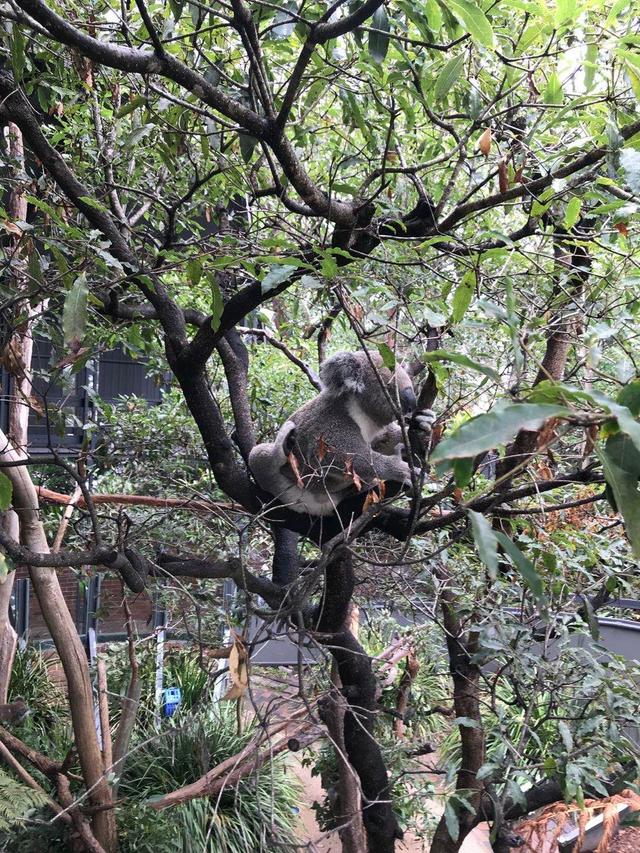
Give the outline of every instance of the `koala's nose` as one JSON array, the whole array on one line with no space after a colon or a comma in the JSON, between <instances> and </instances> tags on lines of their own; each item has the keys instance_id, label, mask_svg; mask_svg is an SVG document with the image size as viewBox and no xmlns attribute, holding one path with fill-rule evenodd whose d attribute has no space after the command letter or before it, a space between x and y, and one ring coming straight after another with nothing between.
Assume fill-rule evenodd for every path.
<instances>
[{"instance_id":1,"label":"koala's nose","mask_svg":"<svg viewBox=\"0 0 640 853\"><path fill-rule=\"evenodd\" d=\"M414 411L417 405L417 400L414 392L412 388L405 388L400 393L400 401L403 413L406 414Z\"/></svg>"}]
</instances>

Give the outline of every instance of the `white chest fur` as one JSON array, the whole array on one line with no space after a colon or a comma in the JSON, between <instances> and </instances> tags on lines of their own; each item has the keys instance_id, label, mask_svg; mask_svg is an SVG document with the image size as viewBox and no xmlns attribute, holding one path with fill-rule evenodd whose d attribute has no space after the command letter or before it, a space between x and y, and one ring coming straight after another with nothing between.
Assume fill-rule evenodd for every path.
<instances>
[{"instance_id":1,"label":"white chest fur","mask_svg":"<svg viewBox=\"0 0 640 853\"><path fill-rule=\"evenodd\" d=\"M347 410L349 415L359 427L364 440L370 445L376 436L385 429L364 413L356 401L352 399L347 402Z\"/></svg>"}]
</instances>

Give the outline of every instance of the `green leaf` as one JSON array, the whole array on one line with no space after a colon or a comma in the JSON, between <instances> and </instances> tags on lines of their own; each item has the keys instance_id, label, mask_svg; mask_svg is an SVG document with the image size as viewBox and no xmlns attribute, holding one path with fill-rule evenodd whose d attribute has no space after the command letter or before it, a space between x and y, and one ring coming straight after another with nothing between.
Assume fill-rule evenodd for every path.
<instances>
[{"instance_id":1,"label":"green leaf","mask_svg":"<svg viewBox=\"0 0 640 853\"><path fill-rule=\"evenodd\" d=\"M467 716L461 716L456 718L452 721L452 725L460 726L465 728L478 729L482 726L479 721Z\"/></svg>"},{"instance_id":2,"label":"green leaf","mask_svg":"<svg viewBox=\"0 0 640 853\"><path fill-rule=\"evenodd\" d=\"M640 477L640 452L628 436L618 433L609 437L603 449L596 449L596 453L602 464L606 482L613 496L612 506L622 515L626 533L636 556L640 556L640 493L638 489L638 481Z\"/></svg>"},{"instance_id":3,"label":"green leaf","mask_svg":"<svg viewBox=\"0 0 640 853\"><path fill-rule=\"evenodd\" d=\"M201 262L199 258L191 258L187 264L187 272L190 282L193 287L197 287L201 279L203 270Z\"/></svg>"},{"instance_id":4,"label":"green leaf","mask_svg":"<svg viewBox=\"0 0 640 853\"><path fill-rule=\"evenodd\" d=\"M222 316L224 309L224 303L219 285L218 284L213 276L208 277L210 283L212 296L211 313L211 327L214 332L219 329Z\"/></svg>"},{"instance_id":5,"label":"green leaf","mask_svg":"<svg viewBox=\"0 0 640 853\"><path fill-rule=\"evenodd\" d=\"M292 277L296 268L288 265L277 265L272 267L262 280L261 285L263 295L287 280Z\"/></svg>"},{"instance_id":6,"label":"green leaf","mask_svg":"<svg viewBox=\"0 0 640 853\"><path fill-rule=\"evenodd\" d=\"M369 53L376 64L382 64L387 55L389 44L389 37L390 25L385 6L382 5L377 9L372 18L371 26L376 30L380 30L382 32L368 32L368 47Z\"/></svg>"},{"instance_id":7,"label":"green leaf","mask_svg":"<svg viewBox=\"0 0 640 853\"><path fill-rule=\"evenodd\" d=\"M184 6L184 0L169 0L169 5L175 22L177 23L181 17Z\"/></svg>"},{"instance_id":8,"label":"green leaf","mask_svg":"<svg viewBox=\"0 0 640 853\"><path fill-rule=\"evenodd\" d=\"M0 551L0 584L2 584L10 571L12 571L14 567L13 561L6 555Z\"/></svg>"},{"instance_id":9,"label":"green leaf","mask_svg":"<svg viewBox=\"0 0 640 853\"><path fill-rule=\"evenodd\" d=\"M30 253L28 259L28 273L31 283L41 285L43 281L42 270L39 254L34 247Z\"/></svg>"},{"instance_id":10,"label":"green leaf","mask_svg":"<svg viewBox=\"0 0 640 853\"><path fill-rule=\"evenodd\" d=\"M423 358L427 363L434 362L450 362L462 366L467 367L488 377L499 383L501 378L498 373L492 368L475 361L464 354L438 349L424 354Z\"/></svg>"},{"instance_id":11,"label":"green leaf","mask_svg":"<svg viewBox=\"0 0 640 853\"><path fill-rule=\"evenodd\" d=\"M481 514L472 510L467 510L476 547L481 560L487 568L491 578L495 580L498 570L498 541L495 533L491 526L485 517Z\"/></svg>"},{"instance_id":12,"label":"green leaf","mask_svg":"<svg viewBox=\"0 0 640 853\"><path fill-rule=\"evenodd\" d=\"M66 296L64 303L62 321L63 333L65 344L77 346L84 339L87 321L87 307L88 289L84 272L76 280Z\"/></svg>"},{"instance_id":13,"label":"green leaf","mask_svg":"<svg viewBox=\"0 0 640 853\"><path fill-rule=\"evenodd\" d=\"M377 348L382 358L384 366L391 370L395 370L396 362L395 356L393 352L390 348L386 343L377 344Z\"/></svg>"},{"instance_id":14,"label":"green leaf","mask_svg":"<svg viewBox=\"0 0 640 853\"><path fill-rule=\"evenodd\" d=\"M476 283L476 275L474 270L469 270L464 276L456 288L452 298L452 305L451 320L454 324L460 322L464 316L470 304L475 291Z\"/></svg>"},{"instance_id":15,"label":"green leaf","mask_svg":"<svg viewBox=\"0 0 640 853\"><path fill-rule=\"evenodd\" d=\"M27 200L37 208L47 214L59 227L64 228L67 226L53 207L46 202L31 195L27 195ZM59 250L54 249L54 254Z\"/></svg>"},{"instance_id":16,"label":"green leaf","mask_svg":"<svg viewBox=\"0 0 640 853\"><path fill-rule=\"evenodd\" d=\"M440 73L436 81L434 89L434 98L437 103L448 95L460 76L462 72L464 64L464 54L460 54L448 61Z\"/></svg>"},{"instance_id":17,"label":"green leaf","mask_svg":"<svg viewBox=\"0 0 640 853\"><path fill-rule=\"evenodd\" d=\"M155 129L155 125L151 123L148 123L134 128L127 136L122 143L122 147L126 149L135 147L140 141L151 133Z\"/></svg>"},{"instance_id":18,"label":"green leaf","mask_svg":"<svg viewBox=\"0 0 640 853\"><path fill-rule=\"evenodd\" d=\"M479 6L469 0L449 0L447 6L463 25L467 30L474 40L488 48L493 48L494 44L494 34L490 23L485 14Z\"/></svg>"},{"instance_id":19,"label":"green leaf","mask_svg":"<svg viewBox=\"0 0 640 853\"><path fill-rule=\"evenodd\" d=\"M521 575L529 588L540 608L545 607L546 601L542 580L536 571L533 563L520 550L512 540L500 531L496 531L495 536L506 553L511 559L514 565Z\"/></svg>"},{"instance_id":20,"label":"green leaf","mask_svg":"<svg viewBox=\"0 0 640 853\"><path fill-rule=\"evenodd\" d=\"M0 511L5 511L10 507L12 498L12 482L7 475L0 471Z\"/></svg>"},{"instance_id":21,"label":"green leaf","mask_svg":"<svg viewBox=\"0 0 640 853\"><path fill-rule=\"evenodd\" d=\"M88 196L79 196L78 200L83 202L87 206L105 213L109 212L105 206L95 198Z\"/></svg>"},{"instance_id":22,"label":"green leaf","mask_svg":"<svg viewBox=\"0 0 640 853\"><path fill-rule=\"evenodd\" d=\"M577 15L577 0L557 0L555 18L556 26L573 23Z\"/></svg>"},{"instance_id":23,"label":"green leaf","mask_svg":"<svg viewBox=\"0 0 640 853\"><path fill-rule=\"evenodd\" d=\"M551 105L561 105L564 100L564 93L560 79L555 72L550 75L543 94L544 103Z\"/></svg>"},{"instance_id":24,"label":"green leaf","mask_svg":"<svg viewBox=\"0 0 640 853\"><path fill-rule=\"evenodd\" d=\"M640 68L637 63L637 57L626 57L624 61L625 72L630 85L634 93L636 100L640 103Z\"/></svg>"},{"instance_id":25,"label":"green leaf","mask_svg":"<svg viewBox=\"0 0 640 853\"><path fill-rule=\"evenodd\" d=\"M20 26L14 24L11 40L11 50L12 70L17 81L21 80L25 62L25 58L26 38Z\"/></svg>"},{"instance_id":26,"label":"green leaf","mask_svg":"<svg viewBox=\"0 0 640 853\"><path fill-rule=\"evenodd\" d=\"M328 254L323 257L321 263L321 270L322 274L326 279L330 280L337 274L338 266L336 258L332 255Z\"/></svg>"},{"instance_id":27,"label":"green leaf","mask_svg":"<svg viewBox=\"0 0 640 853\"><path fill-rule=\"evenodd\" d=\"M444 815L446 827L449 835L452 841L456 842L459 836L460 829L458 816L450 802L447 802L445 806Z\"/></svg>"},{"instance_id":28,"label":"green leaf","mask_svg":"<svg viewBox=\"0 0 640 853\"><path fill-rule=\"evenodd\" d=\"M454 460L452 468L453 475L456 485L460 488L465 488L471 481L473 474L473 458L461 459Z\"/></svg>"},{"instance_id":29,"label":"green leaf","mask_svg":"<svg viewBox=\"0 0 640 853\"><path fill-rule=\"evenodd\" d=\"M617 421L619 429L629 437L639 452L640 450L640 425L626 406L620 405L598 391L592 390L588 394L591 399L604 408L608 409Z\"/></svg>"},{"instance_id":30,"label":"green leaf","mask_svg":"<svg viewBox=\"0 0 640 853\"><path fill-rule=\"evenodd\" d=\"M558 730L565 748L568 753L572 752L574 748L574 743L572 734L567 723L563 720L558 720Z\"/></svg>"},{"instance_id":31,"label":"green leaf","mask_svg":"<svg viewBox=\"0 0 640 853\"><path fill-rule=\"evenodd\" d=\"M588 45L586 50L585 61L583 65L584 72L584 87L586 92L589 92L593 85L595 77L595 73L597 68L598 48L598 44L595 40Z\"/></svg>"},{"instance_id":32,"label":"green leaf","mask_svg":"<svg viewBox=\"0 0 640 853\"><path fill-rule=\"evenodd\" d=\"M240 146L241 155L244 162L248 164L251 159L254 150L259 141L256 138L244 132L239 132L238 135Z\"/></svg>"},{"instance_id":33,"label":"green leaf","mask_svg":"<svg viewBox=\"0 0 640 853\"><path fill-rule=\"evenodd\" d=\"M428 0L424 5L424 12L426 16L428 25L435 35L438 33L442 26L442 13L439 4L434 0Z\"/></svg>"},{"instance_id":34,"label":"green leaf","mask_svg":"<svg viewBox=\"0 0 640 853\"><path fill-rule=\"evenodd\" d=\"M592 603L588 595L581 596L584 608L587 622L591 636L595 643L600 641L600 631L599 626Z\"/></svg>"},{"instance_id":35,"label":"green leaf","mask_svg":"<svg viewBox=\"0 0 640 853\"><path fill-rule=\"evenodd\" d=\"M147 99L142 95L137 95L131 99L115 113L115 118L118 119L122 118L131 113L137 108L145 104Z\"/></svg>"},{"instance_id":36,"label":"green leaf","mask_svg":"<svg viewBox=\"0 0 640 853\"><path fill-rule=\"evenodd\" d=\"M622 388L617 397L617 403L628 408L634 417L640 416L640 380L637 379L630 382Z\"/></svg>"},{"instance_id":37,"label":"green leaf","mask_svg":"<svg viewBox=\"0 0 640 853\"><path fill-rule=\"evenodd\" d=\"M439 443L430 458L433 464L443 463L442 470L449 470L453 459L472 457L510 442L520 430L535 430L540 428L546 420L552 417L567 417L572 413L566 407L555 405L520 403L501 403L489 412L471 419L463 424L449 437Z\"/></svg>"},{"instance_id":38,"label":"green leaf","mask_svg":"<svg viewBox=\"0 0 640 853\"><path fill-rule=\"evenodd\" d=\"M580 216L582 201L579 197L573 197L567 205L564 221L564 224L567 229L573 228L579 220Z\"/></svg>"}]
</instances>

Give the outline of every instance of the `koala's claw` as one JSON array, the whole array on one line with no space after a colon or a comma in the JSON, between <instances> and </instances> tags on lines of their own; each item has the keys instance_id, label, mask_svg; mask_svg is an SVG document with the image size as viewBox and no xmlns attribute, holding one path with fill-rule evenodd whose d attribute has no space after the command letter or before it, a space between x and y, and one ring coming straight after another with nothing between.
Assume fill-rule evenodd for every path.
<instances>
[{"instance_id":1,"label":"koala's claw","mask_svg":"<svg viewBox=\"0 0 640 853\"><path fill-rule=\"evenodd\" d=\"M430 409L422 409L414 412L411 417L410 424L410 428L417 429L423 432L431 432L437 417L434 411Z\"/></svg>"}]
</instances>

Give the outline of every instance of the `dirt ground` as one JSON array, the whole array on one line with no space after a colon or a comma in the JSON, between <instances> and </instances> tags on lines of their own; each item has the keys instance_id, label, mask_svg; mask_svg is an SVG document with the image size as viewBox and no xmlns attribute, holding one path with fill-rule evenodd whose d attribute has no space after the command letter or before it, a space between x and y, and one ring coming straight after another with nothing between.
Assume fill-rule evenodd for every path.
<instances>
[{"instance_id":1,"label":"dirt ground","mask_svg":"<svg viewBox=\"0 0 640 853\"><path fill-rule=\"evenodd\" d=\"M635 827L621 828L609 847L608 853L639 853L640 849L640 828Z\"/></svg>"}]
</instances>

